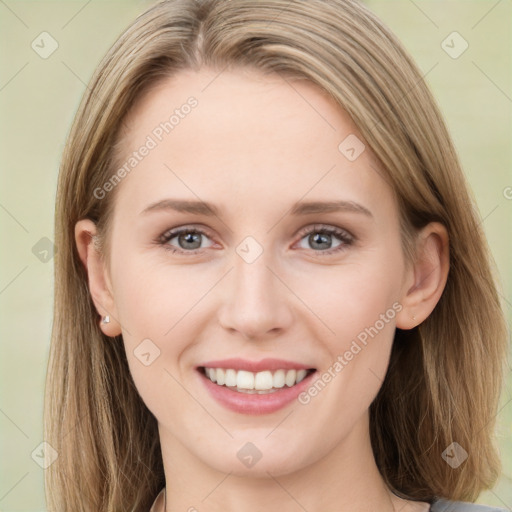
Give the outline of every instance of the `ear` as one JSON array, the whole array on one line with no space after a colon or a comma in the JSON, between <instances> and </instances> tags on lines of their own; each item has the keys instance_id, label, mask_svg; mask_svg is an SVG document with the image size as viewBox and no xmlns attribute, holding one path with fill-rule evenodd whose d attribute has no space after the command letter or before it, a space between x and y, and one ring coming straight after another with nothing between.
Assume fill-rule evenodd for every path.
<instances>
[{"instance_id":1,"label":"ear","mask_svg":"<svg viewBox=\"0 0 512 512\"><path fill-rule=\"evenodd\" d=\"M87 274L90 293L96 308L101 317L98 321L101 329L104 334L111 337L121 334L121 327L117 319L118 318L110 281L106 267L100 253L95 246L93 237L97 234L96 226L94 222L88 219L82 219L75 224L75 240L80 259L85 267ZM103 318L108 316L110 321L106 323L103 322Z\"/></svg>"},{"instance_id":2,"label":"ear","mask_svg":"<svg viewBox=\"0 0 512 512\"><path fill-rule=\"evenodd\" d=\"M432 222L422 229L417 236L415 258L406 274L403 289L401 303L403 308L396 317L396 326L401 329L412 329L426 319L431 313L440 299L446 284L449 270L449 238L445 226L437 222Z\"/></svg>"}]
</instances>

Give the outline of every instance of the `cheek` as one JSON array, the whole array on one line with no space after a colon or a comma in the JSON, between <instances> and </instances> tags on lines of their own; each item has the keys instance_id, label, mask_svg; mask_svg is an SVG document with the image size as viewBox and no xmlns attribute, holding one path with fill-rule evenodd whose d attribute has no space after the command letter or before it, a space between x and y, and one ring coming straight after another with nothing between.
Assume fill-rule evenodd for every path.
<instances>
[{"instance_id":1,"label":"cheek","mask_svg":"<svg viewBox=\"0 0 512 512\"><path fill-rule=\"evenodd\" d=\"M323 326L318 334L331 348L330 352L341 350L353 339L367 328L376 324L379 331L383 331L384 337L391 337L397 305L393 310L393 305L400 298L400 285L402 277L402 268L399 257L394 264L374 255L362 261L352 264L333 266L320 272L311 273L309 280L299 276L295 281L294 289L311 311L315 313ZM383 314L385 325L381 322Z\"/></svg>"},{"instance_id":2,"label":"cheek","mask_svg":"<svg viewBox=\"0 0 512 512\"><path fill-rule=\"evenodd\" d=\"M389 302L385 294L379 297L364 294L354 295L338 302L339 307L333 312L329 326L335 331L335 335L327 334L323 336L326 359L312 383L299 397L299 402L304 408L306 415L314 415L315 419L311 425L311 434L315 435L316 429L322 429L321 425L329 425L330 432L335 432L334 437L327 434L322 442L327 450L332 448L331 444L346 436L368 410L380 389L385 378L394 337L396 309Z\"/></svg>"},{"instance_id":3,"label":"cheek","mask_svg":"<svg viewBox=\"0 0 512 512\"><path fill-rule=\"evenodd\" d=\"M354 414L353 420L367 409L380 388L387 369L394 336L396 315L402 308L399 299L403 267L400 252L393 258L375 253L366 255L357 264L333 267L328 272L316 273L314 281L314 289L305 285L297 292L321 321L315 336L322 344L327 356L317 378L322 380L303 401L314 400L325 401L324 411L344 409L344 417Z\"/></svg>"},{"instance_id":4,"label":"cheek","mask_svg":"<svg viewBox=\"0 0 512 512\"><path fill-rule=\"evenodd\" d=\"M171 412L185 407L187 398L178 382L182 380L178 366L181 356L193 337L185 331L190 327L191 306L184 288L175 280L164 278L162 271L135 260L125 261L118 267L120 280L116 289L116 304L123 331L123 341L131 375L138 392L148 409L159 419L165 410L166 420L171 425L175 420ZM172 407L168 404L172 396Z\"/></svg>"},{"instance_id":5,"label":"cheek","mask_svg":"<svg viewBox=\"0 0 512 512\"><path fill-rule=\"evenodd\" d=\"M126 258L116 266L114 289L115 289L115 301L119 318L131 337L135 338L143 336L163 340L171 336L173 331L178 330L192 318L196 315L195 306L208 291L211 287L211 273L197 269L189 270L184 266L167 264L164 258L156 263L153 258L142 255L137 257Z\"/></svg>"},{"instance_id":6,"label":"cheek","mask_svg":"<svg viewBox=\"0 0 512 512\"><path fill-rule=\"evenodd\" d=\"M200 271L186 271L184 266L167 264L161 261L156 263L150 258L142 256L133 256L119 259L113 267L113 283L117 316L122 326L124 345L131 373L138 390L149 409L153 411L165 399L165 395L155 394L155 389L163 390L176 396L181 396L182 390L171 376L181 379L179 364L183 354L196 340L201 318L205 313L201 311L203 304L202 300L211 288L212 278L211 273Z\"/></svg>"}]
</instances>

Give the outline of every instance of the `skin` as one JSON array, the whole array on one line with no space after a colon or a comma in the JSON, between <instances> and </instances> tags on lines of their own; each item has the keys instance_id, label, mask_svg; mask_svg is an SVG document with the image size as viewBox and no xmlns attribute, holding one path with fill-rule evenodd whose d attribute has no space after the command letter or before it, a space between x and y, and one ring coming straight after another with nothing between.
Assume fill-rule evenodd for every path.
<instances>
[{"instance_id":1,"label":"skin","mask_svg":"<svg viewBox=\"0 0 512 512\"><path fill-rule=\"evenodd\" d=\"M347 114L314 85L242 70L218 73L204 68L197 72L182 71L141 98L127 116L123 145L127 155L141 146L154 128L193 95L199 103L118 185L111 233L111 254L105 262L90 242L97 229L87 218L76 223L76 242L99 315L111 315L111 323L99 325L107 336L122 334L133 379L144 402L158 420L167 485L167 510L236 511L392 511L427 511L429 504L405 501L390 493L378 471L370 444L368 410L381 385L387 369L395 328L410 329L423 321L433 310L445 286L448 270L448 241L445 227L433 222L417 235L417 259L407 266L402 250L397 201L368 148L352 163L337 148L350 133L364 140ZM304 406L296 401L275 413L255 417L227 410L207 393L194 367L207 360L237 357L255 360L272 357L298 361L325 373L363 329L374 324L396 302L402 308L313 400ZM352 211L290 215L291 206L298 200L343 200L358 203L371 211L371 216ZM220 209L218 217L164 210L141 213L149 204L168 198L210 201ZM154 241L171 227L203 227L208 233L195 251L182 239L174 238L166 243L187 253L172 253ZM338 227L353 235L351 244L327 235L327 245L320 246L299 230L317 225ZM134 349L147 337L160 349L160 356L147 367L134 355ZM235 252L246 236L253 236L264 252L250 264ZM238 450L250 440L263 455L255 465L247 469L237 457ZM340 245L342 251L321 254Z\"/></svg>"}]
</instances>

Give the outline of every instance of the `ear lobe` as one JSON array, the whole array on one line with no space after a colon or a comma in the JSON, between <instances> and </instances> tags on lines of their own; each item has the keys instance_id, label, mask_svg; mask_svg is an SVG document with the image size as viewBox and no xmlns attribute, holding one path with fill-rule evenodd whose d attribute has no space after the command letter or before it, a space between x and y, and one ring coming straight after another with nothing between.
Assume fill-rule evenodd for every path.
<instances>
[{"instance_id":1,"label":"ear lobe","mask_svg":"<svg viewBox=\"0 0 512 512\"><path fill-rule=\"evenodd\" d=\"M95 246L93 237L97 234L96 224L91 219L82 219L75 224L75 241L80 259L85 268L87 274L90 293L96 308L102 318L108 315L111 322L105 323L99 318L98 323L104 334L111 337L121 334L120 323L116 320L117 312L110 282L106 267L100 254Z\"/></svg>"},{"instance_id":2,"label":"ear lobe","mask_svg":"<svg viewBox=\"0 0 512 512\"><path fill-rule=\"evenodd\" d=\"M401 329L412 329L425 320L431 313L440 299L446 285L449 269L449 238L445 226L437 222L432 222L419 232L416 244L416 255L404 283L404 291L401 302L403 308L397 316L396 326Z\"/></svg>"}]
</instances>

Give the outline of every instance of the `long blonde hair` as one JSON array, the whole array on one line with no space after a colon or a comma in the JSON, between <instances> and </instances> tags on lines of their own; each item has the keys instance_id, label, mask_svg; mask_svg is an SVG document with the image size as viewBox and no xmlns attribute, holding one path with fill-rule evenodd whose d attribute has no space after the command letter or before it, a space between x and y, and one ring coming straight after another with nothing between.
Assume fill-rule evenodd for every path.
<instances>
[{"instance_id":1,"label":"long blonde hair","mask_svg":"<svg viewBox=\"0 0 512 512\"><path fill-rule=\"evenodd\" d=\"M439 110L420 72L394 35L362 4L354 0L168 0L149 8L125 31L100 63L79 107L63 155L58 183L55 229L56 246L54 319L45 400L45 439L58 453L58 458L46 471L46 488L49 511L147 511L165 481L156 420L142 401L131 378L121 336L113 340L103 335L98 325L99 318L89 293L86 273L79 259L74 240L74 223L88 217L97 223L100 233L107 234L116 191L99 200L93 192L115 173L120 127L128 110L147 88L183 69L207 66L219 70L247 66L269 73L311 81L321 87L350 115L384 170L398 198L405 251L410 255L413 232L433 220L445 224L450 238L450 271L444 293L430 317L414 330L396 332L389 368L383 385L370 410L371 439L377 465L389 487L407 498L431 501L435 496L473 501L481 491L493 485L501 467L492 438L505 361L507 332L487 244L452 142ZM440 455L454 440L469 452L469 458L455 470Z\"/></svg>"}]
</instances>

